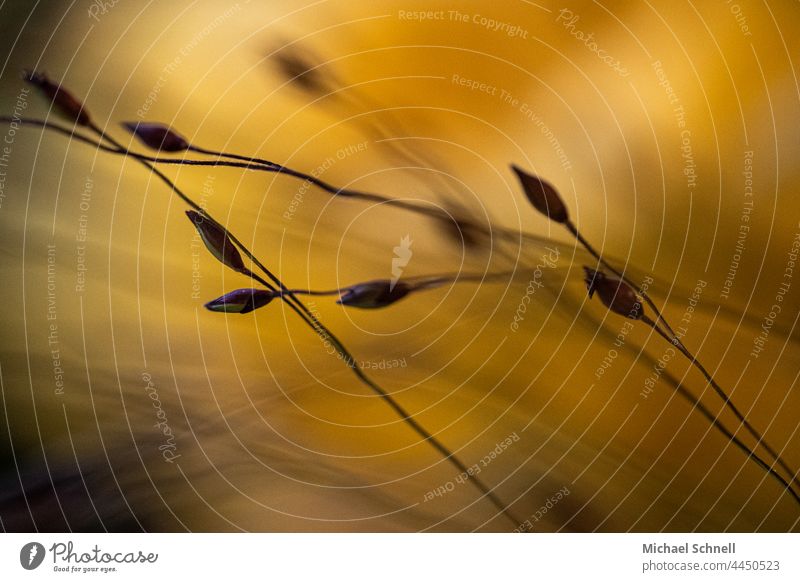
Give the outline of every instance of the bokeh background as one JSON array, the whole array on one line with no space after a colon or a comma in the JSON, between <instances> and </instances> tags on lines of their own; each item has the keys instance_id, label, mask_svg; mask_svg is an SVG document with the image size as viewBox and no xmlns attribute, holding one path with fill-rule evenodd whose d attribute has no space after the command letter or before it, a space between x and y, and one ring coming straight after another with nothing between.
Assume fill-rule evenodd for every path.
<instances>
[{"instance_id":1,"label":"bokeh background","mask_svg":"<svg viewBox=\"0 0 800 582\"><path fill-rule=\"evenodd\" d=\"M57 120L39 94L24 91L21 69L41 69L82 98L99 125L129 144L120 121L166 122L200 146L272 159L339 185L426 203L453 213L452 226L384 205L336 198L289 177L224 168L166 166L165 172L231 230L291 287L320 289L391 277L395 249L407 235L412 253L401 275L514 273L489 283L465 282L412 296L382 310L345 309L326 296L309 303L373 377L471 467L509 437L512 443L483 467L480 476L517 515L540 531L797 531L800 511L789 495L674 393L678 382L703 400L730 427L737 423L697 372L676 356L646 398L645 384L667 344L638 322L621 347L613 342L625 322L585 296L581 267L592 262L565 231L530 208L510 169L511 162L544 177L560 190L578 227L608 258L638 280L651 276L650 293L674 324L685 316L697 284L704 283L683 339L794 468L800 465L797 320L800 313L800 274L786 277L800 223L798 39L800 9L795 2L445 2L439 1L81 2L7 2L0 4L0 113ZM7 531L511 531L512 525L467 482L426 500L457 477L457 471L371 394L293 313L277 302L248 315L210 313L202 304L249 281L225 269L200 246L182 203L142 166L54 134L4 124L0 217L2 340L0 347L0 526ZM462 219L539 236L543 242L458 231ZM790 283L758 358L750 355L783 283ZM543 286L521 303L548 247L560 250L557 266L541 270ZM511 325L521 305L527 306L516 331ZM612 365L597 372L615 349Z\"/></svg>"}]
</instances>

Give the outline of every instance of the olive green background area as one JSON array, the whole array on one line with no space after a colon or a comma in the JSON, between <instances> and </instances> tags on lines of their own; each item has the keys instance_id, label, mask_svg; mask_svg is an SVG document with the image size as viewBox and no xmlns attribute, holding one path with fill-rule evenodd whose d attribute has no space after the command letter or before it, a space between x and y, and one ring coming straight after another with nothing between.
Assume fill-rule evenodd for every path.
<instances>
[{"instance_id":1,"label":"olive green background area","mask_svg":"<svg viewBox=\"0 0 800 582\"><path fill-rule=\"evenodd\" d=\"M550 244L468 237L414 213L329 195L292 178L227 168L168 167L163 170L242 241L290 287L327 289L392 276L394 249L407 234L414 242L402 276L515 271L503 282L465 283L413 295L383 310L344 309L328 296L309 304L381 385L471 467L512 435L520 437L482 468L480 478L524 520L565 487L570 491L533 525L538 531L797 531L800 507L673 391L679 381L733 428L736 422L688 363L676 356L646 399L641 394L667 344L638 322L619 347L613 344L625 322L586 296L581 267L591 259L574 246L568 233L530 208L508 165L516 163L556 185L584 235L638 280L652 275L651 294L675 326L684 316L697 283L706 283L683 339L790 464L800 466L797 318L800 313L800 273L795 273L759 358L750 355L784 278L789 253L800 230L797 60L800 10L793 2L740 2L748 36L726 2L572 3L565 7L580 18L570 29L559 16L562 5L480 1L456 8L449 2L120 2L113 4L5 2L0 9L0 113L47 118L48 102L31 91L18 107L22 68L44 70L82 99L98 124L129 144L120 121L167 122L197 145L272 159L341 186L425 202L471 220L550 238ZM140 165L36 128L19 128L13 133L0 208L0 375L2 379L0 524L6 530L291 531L511 531L511 525L467 482L427 501L425 495L456 479L457 472L360 383L314 333L278 301L247 315L210 313L202 304L249 282L223 267L200 246L180 200ZM557 267L541 269L542 288L527 292L547 246L560 249ZM744 223L749 227L728 298L721 297ZM622 77L574 32L586 34L630 73ZM678 123L660 69L685 113L686 128ZM753 211L743 223L746 178L752 180ZM63 374L63 394L55 393L54 348ZM419 21L405 13L440 10L444 16ZM686 180L688 139L697 182ZM85 289L79 288L79 264L85 264ZM510 326L524 304L518 332ZM54 264L48 280L48 244Z\"/></svg>"}]
</instances>

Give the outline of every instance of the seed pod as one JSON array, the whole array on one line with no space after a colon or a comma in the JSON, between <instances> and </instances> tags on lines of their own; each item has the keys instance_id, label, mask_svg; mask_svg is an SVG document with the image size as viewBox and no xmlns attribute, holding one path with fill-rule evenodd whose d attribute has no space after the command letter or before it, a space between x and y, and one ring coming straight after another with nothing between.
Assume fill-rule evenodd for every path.
<instances>
[{"instance_id":1,"label":"seed pod","mask_svg":"<svg viewBox=\"0 0 800 582\"><path fill-rule=\"evenodd\" d=\"M23 75L23 79L34 86L50 100L52 104L60 114L77 125L84 126L90 126L91 122L90 117L84 108L83 104L64 88L51 81L45 74L34 71L24 71Z\"/></svg>"},{"instance_id":2,"label":"seed pod","mask_svg":"<svg viewBox=\"0 0 800 582\"><path fill-rule=\"evenodd\" d=\"M603 273L584 266L585 279L590 299L596 291L602 302L612 311L627 318L637 320L643 317L643 308L637 293L625 282L615 277L609 277Z\"/></svg>"},{"instance_id":3,"label":"seed pod","mask_svg":"<svg viewBox=\"0 0 800 582\"><path fill-rule=\"evenodd\" d=\"M535 176L524 171L515 165L511 166L521 184L524 192L533 206L543 214L552 220L558 223L565 223L569 221L568 211L559 194L555 188L547 182Z\"/></svg>"},{"instance_id":4,"label":"seed pod","mask_svg":"<svg viewBox=\"0 0 800 582\"><path fill-rule=\"evenodd\" d=\"M245 266L239 252L230 239L225 229L219 225L204 217L200 213L190 210L185 212L189 218L197 229L207 249L222 263L236 271L241 272L245 270Z\"/></svg>"},{"instance_id":5,"label":"seed pod","mask_svg":"<svg viewBox=\"0 0 800 582\"><path fill-rule=\"evenodd\" d=\"M238 313L243 314L251 312L270 303L270 302L279 295L272 291L259 289L237 289L226 294L205 304L205 306L209 311L228 313Z\"/></svg>"},{"instance_id":6,"label":"seed pod","mask_svg":"<svg viewBox=\"0 0 800 582\"><path fill-rule=\"evenodd\" d=\"M173 152L184 151L188 149L190 145L187 140L167 126L159 123L131 122L123 122L121 125L128 130L145 145L150 148L167 152Z\"/></svg>"},{"instance_id":7,"label":"seed pod","mask_svg":"<svg viewBox=\"0 0 800 582\"><path fill-rule=\"evenodd\" d=\"M351 307L356 307L368 309L385 307L401 299L407 295L412 291L411 287L401 281L396 282L392 288L392 281L386 280L376 280L351 286L345 289L337 303L343 305Z\"/></svg>"}]
</instances>

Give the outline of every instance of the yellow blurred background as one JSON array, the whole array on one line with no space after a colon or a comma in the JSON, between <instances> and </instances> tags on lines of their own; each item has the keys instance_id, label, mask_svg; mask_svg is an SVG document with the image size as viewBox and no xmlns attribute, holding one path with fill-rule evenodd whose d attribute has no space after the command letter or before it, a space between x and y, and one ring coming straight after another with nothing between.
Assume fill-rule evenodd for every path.
<instances>
[{"instance_id":1,"label":"yellow blurred background","mask_svg":"<svg viewBox=\"0 0 800 582\"><path fill-rule=\"evenodd\" d=\"M4 61L0 79L0 114L47 118L49 104L20 80L21 69L43 70L81 98L100 127L129 144L120 121L156 121L171 125L195 145L274 160L341 186L425 203L477 222L551 238L561 254L556 268L544 268L545 287L533 294L516 332L511 325L547 244L479 237L470 244L429 218L382 205L331 196L294 178L228 168L163 166L163 171L221 222L292 288L326 289L392 276L394 250L407 235L413 242L403 277L441 273L517 273L499 282L463 283L414 295L381 310L345 309L326 296L307 302L381 385L471 467L512 435L520 437L481 470L480 477L522 520L537 515L536 531L798 531L799 508L786 492L678 397L666 376L644 397L645 383L667 345L639 322L620 349L613 342L625 322L585 296L581 266L594 264L565 231L531 209L508 167L514 162L558 187L582 233L637 280L653 276L650 293L673 324L683 318L698 282L706 283L683 339L790 465L800 466L797 318L800 314L800 280L785 277L793 242L800 232L797 53L800 12L795 2L468 2L415 1L119 2L4 3L0 9ZM511 526L468 482L425 500L459 474L350 372L291 311L277 301L249 315L210 313L202 304L249 282L221 266L198 242L182 202L141 165L50 133L6 125L1 206L2 290L2 527L9 530L288 531L511 531ZM686 361L675 357L666 370L733 428L736 421ZM790 283L761 353L751 354L783 281ZM570 493L542 514L540 510L563 487ZM615 348L611 367L597 371Z\"/></svg>"}]
</instances>

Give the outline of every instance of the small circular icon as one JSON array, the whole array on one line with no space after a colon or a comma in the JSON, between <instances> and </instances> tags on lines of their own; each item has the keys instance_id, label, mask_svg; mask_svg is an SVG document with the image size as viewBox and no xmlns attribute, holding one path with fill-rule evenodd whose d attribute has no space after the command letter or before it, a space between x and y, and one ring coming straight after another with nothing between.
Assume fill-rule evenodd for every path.
<instances>
[{"instance_id":1,"label":"small circular icon","mask_svg":"<svg viewBox=\"0 0 800 582\"><path fill-rule=\"evenodd\" d=\"M20 552L20 562L23 568L27 570L32 570L41 565L45 557L45 549L43 545L37 542L30 542L23 546Z\"/></svg>"}]
</instances>

